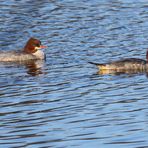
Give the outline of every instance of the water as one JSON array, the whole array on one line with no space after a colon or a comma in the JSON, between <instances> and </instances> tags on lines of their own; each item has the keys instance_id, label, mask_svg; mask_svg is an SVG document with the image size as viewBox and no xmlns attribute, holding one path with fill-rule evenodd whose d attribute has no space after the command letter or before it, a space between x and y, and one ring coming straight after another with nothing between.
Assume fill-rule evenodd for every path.
<instances>
[{"instance_id":1,"label":"water","mask_svg":"<svg viewBox=\"0 0 148 148\"><path fill-rule=\"evenodd\" d=\"M82 1L75 0L49 1L45 0L39 1L31 0L11 0L7 1L1 0L0 5L0 40L1 50L9 50L18 49L24 46L29 37L33 36L40 39L48 48L44 50L46 54L47 58L46 62L39 61L34 63L26 64L0 64L0 147L14 148L21 147L25 147L30 148L34 147L71 148L113 148L117 147L136 148L144 148L148 147L148 83L147 74L143 73L113 75L115 74L98 74L96 67L88 63L90 61L101 62L105 62L128 57L136 57L144 59L147 47L148 31L148 16L147 18L148 7L147 0L117 0L93 0L89 1L81 0Z\"/></svg>"}]
</instances>

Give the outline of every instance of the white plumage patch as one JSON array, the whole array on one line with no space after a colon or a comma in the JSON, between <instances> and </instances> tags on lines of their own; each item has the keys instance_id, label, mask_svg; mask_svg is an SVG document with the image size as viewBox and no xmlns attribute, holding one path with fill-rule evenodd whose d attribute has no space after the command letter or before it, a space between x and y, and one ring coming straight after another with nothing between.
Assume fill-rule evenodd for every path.
<instances>
[{"instance_id":1,"label":"white plumage patch","mask_svg":"<svg viewBox=\"0 0 148 148\"><path fill-rule=\"evenodd\" d=\"M40 59L41 60L45 58L45 55L43 51L39 50L38 50L34 53L32 54L38 58L36 59Z\"/></svg>"},{"instance_id":2,"label":"white plumage patch","mask_svg":"<svg viewBox=\"0 0 148 148\"><path fill-rule=\"evenodd\" d=\"M32 54L23 53L21 50L21 52L19 51L3 52L1 52L0 55L0 61L3 62L7 62L5 61L10 62L20 61L35 60L43 60L45 57L44 52L40 50L38 50L38 51Z\"/></svg>"}]
</instances>

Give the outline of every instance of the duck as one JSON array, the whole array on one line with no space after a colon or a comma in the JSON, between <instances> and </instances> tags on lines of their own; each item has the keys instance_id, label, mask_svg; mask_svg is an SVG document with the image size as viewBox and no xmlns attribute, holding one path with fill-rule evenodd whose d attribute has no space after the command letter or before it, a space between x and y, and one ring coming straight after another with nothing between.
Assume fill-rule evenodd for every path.
<instances>
[{"instance_id":1,"label":"duck","mask_svg":"<svg viewBox=\"0 0 148 148\"><path fill-rule=\"evenodd\" d=\"M46 56L45 55L43 51L39 49L47 48L47 46L42 45L40 40L39 40L35 38L31 37L27 42L22 50L10 51L0 51L0 62L20 62L24 61L37 60L44 60Z\"/></svg>"},{"instance_id":2,"label":"duck","mask_svg":"<svg viewBox=\"0 0 148 148\"><path fill-rule=\"evenodd\" d=\"M146 60L137 58L128 58L115 61L112 62L102 63L88 62L91 64L92 64L96 65L99 69L100 71L103 70L110 70L119 71L136 70L143 71L147 69L148 69L148 49L146 55Z\"/></svg>"}]
</instances>

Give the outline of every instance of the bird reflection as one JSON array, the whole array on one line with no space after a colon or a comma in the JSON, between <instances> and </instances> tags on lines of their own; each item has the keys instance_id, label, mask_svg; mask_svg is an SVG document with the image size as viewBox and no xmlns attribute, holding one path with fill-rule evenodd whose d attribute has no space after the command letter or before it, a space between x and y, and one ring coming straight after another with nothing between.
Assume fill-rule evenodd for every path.
<instances>
[{"instance_id":1,"label":"bird reflection","mask_svg":"<svg viewBox=\"0 0 148 148\"><path fill-rule=\"evenodd\" d=\"M33 62L25 63L25 64L27 71L28 74L32 76L36 76L42 74L43 74L42 68L44 64L44 62L42 61L31 61Z\"/></svg>"},{"instance_id":2,"label":"bird reflection","mask_svg":"<svg viewBox=\"0 0 148 148\"><path fill-rule=\"evenodd\" d=\"M148 78L148 70L144 69L140 69L130 70L120 69L116 70L108 69L104 69L100 70L96 73L99 75L109 75L107 74L114 75L118 75L125 74L130 75L141 74L145 74Z\"/></svg>"},{"instance_id":3,"label":"bird reflection","mask_svg":"<svg viewBox=\"0 0 148 148\"><path fill-rule=\"evenodd\" d=\"M14 62L13 63L9 62L3 62L5 63L1 62L0 65L1 67L2 65L6 67L7 68L11 68L15 67L19 68L21 67L25 67L26 71L26 73L32 76L37 76L44 73L43 71L44 61L40 60L33 61L32 60L28 61Z\"/></svg>"}]
</instances>

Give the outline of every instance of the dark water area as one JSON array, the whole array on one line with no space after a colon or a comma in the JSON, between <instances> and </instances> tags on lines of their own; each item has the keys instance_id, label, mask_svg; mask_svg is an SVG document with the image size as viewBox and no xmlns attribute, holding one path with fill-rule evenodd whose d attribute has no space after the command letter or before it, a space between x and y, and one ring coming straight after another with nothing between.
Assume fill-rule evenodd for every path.
<instances>
[{"instance_id":1,"label":"dark water area","mask_svg":"<svg viewBox=\"0 0 148 148\"><path fill-rule=\"evenodd\" d=\"M40 39L48 48L44 50L47 58L46 62L38 61L28 64L0 63L0 147L11 148L18 148L22 147L33 148L37 147L44 148L48 147L55 148L114 148L118 147L127 148L148 148L148 77L146 73L110 74L100 74L95 66L87 62L106 62L129 57L145 59L145 54L148 47L148 0L99 0L93 0L89 1L81 0L44 0L40 1L34 0L11 0L7 1L1 0L0 5L0 50L10 50L21 49L29 38L33 36Z\"/></svg>"}]
</instances>

